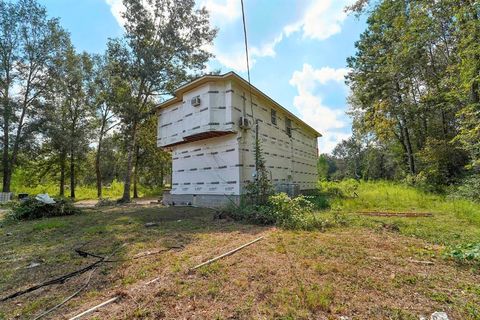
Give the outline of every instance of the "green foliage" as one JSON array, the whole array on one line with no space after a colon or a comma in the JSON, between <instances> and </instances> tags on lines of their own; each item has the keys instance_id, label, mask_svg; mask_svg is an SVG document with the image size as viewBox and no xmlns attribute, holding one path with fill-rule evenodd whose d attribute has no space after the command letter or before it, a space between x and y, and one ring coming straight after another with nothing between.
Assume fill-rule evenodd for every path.
<instances>
[{"instance_id":1,"label":"green foliage","mask_svg":"<svg viewBox=\"0 0 480 320\"><path fill-rule=\"evenodd\" d=\"M47 193L51 195L58 195L58 191L59 189L57 184L46 179L44 183L34 185L30 184L25 185L20 183L19 181L14 180L12 184L12 190L17 193L26 193L32 196L42 193ZM117 199L121 197L123 193L123 183L115 179L109 184L103 186L103 198ZM76 187L76 200L97 199L97 191L95 185L81 185ZM153 196L161 194L162 190L159 186L149 187L140 184L138 187L140 197L147 196Z\"/></svg>"},{"instance_id":2,"label":"green foliage","mask_svg":"<svg viewBox=\"0 0 480 320\"><path fill-rule=\"evenodd\" d=\"M352 179L347 179L339 182L335 182L321 181L318 182L318 187L321 193L332 197L345 198L351 198L356 196L356 192L359 186L360 182L356 180Z\"/></svg>"},{"instance_id":3,"label":"green foliage","mask_svg":"<svg viewBox=\"0 0 480 320\"><path fill-rule=\"evenodd\" d=\"M471 243L458 246L450 250L447 255L451 258L460 263L473 263L480 264L480 242L478 243Z\"/></svg>"},{"instance_id":4,"label":"green foliage","mask_svg":"<svg viewBox=\"0 0 480 320\"><path fill-rule=\"evenodd\" d=\"M457 198L464 198L472 200L480 203L480 174L476 174L468 177L461 181L461 184L456 187L450 196Z\"/></svg>"},{"instance_id":5,"label":"green foliage","mask_svg":"<svg viewBox=\"0 0 480 320\"><path fill-rule=\"evenodd\" d=\"M321 154L318 159L317 162L317 168L318 176L320 180L330 180L337 169L337 164L336 166L335 158L327 154Z\"/></svg>"},{"instance_id":6,"label":"green foliage","mask_svg":"<svg viewBox=\"0 0 480 320\"><path fill-rule=\"evenodd\" d=\"M347 140L338 145L339 151L343 151L349 177L355 177L360 167L361 172L369 171L376 177L383 167L375 165L369 170L365 170L365 165L385 163L390 176L377 177L383 179L400 178L419 175L418 179L425 189L438 191L455 182L464 175L465 166L473 170L479 162L480 120L480 25L478 1L416 1L393 0L389 1L371 1L371 10L363 10L366 1L359 1L349 9L359 13L368 13L367 28L356 44L356 54L347 60L351 71L347 77L352 93L350 100L354 132L373 142L374 152L367 162L358 161L365 157L363 148L359 148L353 141Z\"/></svg>"},{"instance_id":7,"label":"green foliage","mask_svg":"<svg viewBox=\"0 0 480 320\"><path fill-rule=\"evenodd\" d=\"M265 162L261 146L260 140L256 139L254 147L255 153L256 175L252 181L246 184L245 189L245 197L248 202L253 205L258 206L264 205L268 202L269 197L273 192L273 187L271 183L269 178L269 174L266 168Z\"/></svg>"},{"instance_id":8,"label":"green foliage","mask_svg":"<svg viewBox=\"0 0 480 320\"><path fill-rule=\"evenodd\" d=\"M71 215L81 213L80 209L75 207L72 202L64 198L55 198L55 204L46 204L33 198L29 198L25 200L18 203L11 211L8 218L15 220L29 220L45 218L49 217L64 216Z\"/></svg>"},{"instance_id":9,"label":"green foliage","mask_svg":"<svg viewBox=\"0 0 480 320\"><path fill-rule=\"evenodd\" d=\"M416 187L397 182L383 181L358 181L357 197L330 196L329 200L332 210L321 214L326 217L331 216L330 220L339 225L345 216L340 216L338 220L333 217L335 213L354 213L346 216L349 224L371 227L377 230L394 227L401 234L418 237L436 243L447 245L456 245L464 243L475 243L480 242L480 204L468 200L457 198L452 199L446 196L424 191ZM432 213L431 217L416 218L388 217L369 217L358 213L363 212L385 212L389 213L402 212L409 212Z\"/></svg>"},{"instance_id":10,"label":"green foliage","mask_svg":"<svg viewBox=\"0 0 480 320\"><path fill-rule=\"evenodd\" d=\"M318 229L322 230L330 226L331 222L318 216L314 213L315 205L303 196L299 196L292 199L285 193L270 195L266 204L256 206L252 205L247 202L243 202L239 207L230 207L228 211L233 218L237 220L244 220L252 223L264 225L275 225L285 229L306 230Z\"/></svg>"}]
</instances>

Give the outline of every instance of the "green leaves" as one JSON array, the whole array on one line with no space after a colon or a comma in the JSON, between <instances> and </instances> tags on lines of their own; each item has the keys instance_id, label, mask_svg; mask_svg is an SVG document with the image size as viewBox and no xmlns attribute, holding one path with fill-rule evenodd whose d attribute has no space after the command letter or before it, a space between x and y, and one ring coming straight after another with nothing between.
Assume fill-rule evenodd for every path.
<instances>
[{"instance_id":1,"label":"green leaves","mask_svg":"<svg viewBox=\"0 0 480 320\"><path fill-rule=\"evenodd\" d=\"M469 243L469 244L458 246L450 250L447 254L447 256L453 259L459 263L475 263L480 264L480 243Z\"/></svg>"}]
</instances>

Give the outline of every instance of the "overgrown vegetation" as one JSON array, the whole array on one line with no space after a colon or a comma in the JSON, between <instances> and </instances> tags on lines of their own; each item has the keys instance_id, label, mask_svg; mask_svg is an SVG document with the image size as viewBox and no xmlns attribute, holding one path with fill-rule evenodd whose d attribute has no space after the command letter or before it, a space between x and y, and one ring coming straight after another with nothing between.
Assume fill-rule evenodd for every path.
<instances>
[{"instance_id":1,"label":"overgrown vegetation","mask_svg":"<svg viewBox=\"0 0 480 320\"><path fill-rule=\"evenodd\" d=\"M14 220L31 220L51 217L66 216L81 213L80 209L74 206L72 201L68 199L62 198L55 198L55 204L48 204L35 199L36 198L29 198L16 203L13 207L7 217L8 218Z\"/></svg>"},{"instance_id":2,"label":"overgrown vegetation","mask_svg":"<svg viewBox=\"0 0 480 320\"><path fill-rule=\"evenodd\" d=\"M349 113L353 123L353 135L336 146L331 155L321 155L318 166L320 177L329 180L353 179L403 181L430 191L461 195L480 202L480 147L480 62L480 6L478 1L462 0L427 1L379 0L358 0L346 10L354 14L366 16L367 27L356 43L356 53L347 60L350 70L346 81L351 91Z\"/></svg>"},{"instance_id":3,"label":"overgrown vegetation","mask_svg":"<svg viewBox=\"0 0 480 320\"><path fill-rule=\"evenodd\" d=\"M321 190L335 190L328 199L332 209L319 214L328 217L332 217L334 213L344 214L347 219L349 225L395 231L404 235L424 239L432 243L444 245L453 248L464 245L480 242L480 204L464 199L431 193L405 184L388 181L359 181L355 183L355 195L351 195L353 181L344 181L340 182L324 182L320 183ZM428 213L430 216L420 217L410 217L394 216L398 213ZM388 218L374 213L389 214ZM374 214L370 216L365 214Z\"/></svg>"}]
</instances>

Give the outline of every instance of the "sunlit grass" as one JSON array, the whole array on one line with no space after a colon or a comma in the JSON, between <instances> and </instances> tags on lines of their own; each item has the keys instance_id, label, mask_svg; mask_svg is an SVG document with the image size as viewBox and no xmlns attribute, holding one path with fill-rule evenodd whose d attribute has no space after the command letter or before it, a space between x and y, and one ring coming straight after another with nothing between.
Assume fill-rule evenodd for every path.
<instances>
[{"instance_id":1,"label":"sunlit grass","mask_svg":"<svg viewBox=\"0 0 480 320\"><path fill-rule=\"evenodd\" d=\"M396 225L402 234L422 238L435 243L450 245L480 241L480 204L471 201L460 199L450 199L446 196L429 193L403 184L383 181L371 182L360 181L352 186L352 181L329 183L330 188L334 187L344 191L345 197L330 197L331 212L322 213L328 215L334 212L346 213L351 223L363 226L375 227L387 223ZM414 218L396 217L368 217L361 214L363 212L413 212L432 213L433 217L418 217Z\"/></svg>"},{"instance_id":2,"label":"sunlit grass","mask_svg":"<svg viewBox=\"0 0 480 320\"><path fill-rule=\"evenodd\" d=\"M51 183L40 184L33 186L21 183L14 180L11 187L12 191L17 194L20 193L26 193L30 195L34 195L42 193L46 193L52 196L57 196L59 193L59 187L57 183L49 182ZM123 194L124 183L114 180L111 184L102 188L102 198L119 199ZM97 190L95 185L88 185L86 186L77 186L75 189L76 200L97 199ZM157 195L161 193L160 188L154 189L147 188L140 185L138 189L140 197ZM70 196L70 190L66 185L65 196Z\"/></svg>"}]
</instances>

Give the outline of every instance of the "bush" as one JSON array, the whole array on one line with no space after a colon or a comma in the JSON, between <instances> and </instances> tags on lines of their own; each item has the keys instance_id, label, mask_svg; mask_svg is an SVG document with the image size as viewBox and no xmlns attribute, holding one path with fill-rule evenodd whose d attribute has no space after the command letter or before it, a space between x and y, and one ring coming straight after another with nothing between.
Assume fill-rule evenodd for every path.
<instances>
[{"instance_id":1,"label":"bush","mask_svg":"<svg viewBox=\"0 0 480 320\"><path fill-rule=\"evenodd\" d=\"M472 200L480 203L480 174L476 174L478 175L473 175L465 179L461 183L452 194L453 197L458 198L464 198Z\"/></svg>"},{"instance_id":2,"label":"bush","mask_svg":"<svg viewBox=\"0 0 480 320\"><path fill-rule=\"evenodd\" d=\"M318 187L321 193L328 196L340 198L350 198L357 197L357 191L360 183L356 180L352 179L346 179L348 180L343 180L339 182L323 181L318 181Z\"/></svg>"},{"instance_id":3,"label":"bush","mask_svg":"<svg viewBox=\"0 0 480 320\"><path fill-rule=\"evenodd\" d=\"M242 220L257 224L266 225L275 225L287 229L300 229L304 230L323 229L331 224L327 221L319 218L315 216L314 211L315 205L303 196L299 196L292 199L285 193L279 193L269 197L266 205L252 205L247 201L242 201L241 205L235 208L231 207L229 209L230 215L236 220Z\"/></svg>"},{"instance_id":4,"label":"bush","mask_svg":"<svg viewBox=\"0 0 480 320\"><path fill-rule=\"evenodd\" d=\"M447 255L459 263L475 263L480 264L480 243L469 243L471 244L462 245L452 249L450 251Z\"/></svg>"},{"instance_id":5,"label":"bush","mask_svg":"<svg viewBox=\"0 0 480 320\"><path fill-rule=\"evenodd\" d=\"M56 204L46 204L33 198L29 198L25 200L16 204L12 210L10 211L9 218L16 220L30 220L51 217L73 215L81 212L82 211L74 206L72 201L64 198L55 198Z\"/></svg>"}]
</instances>

